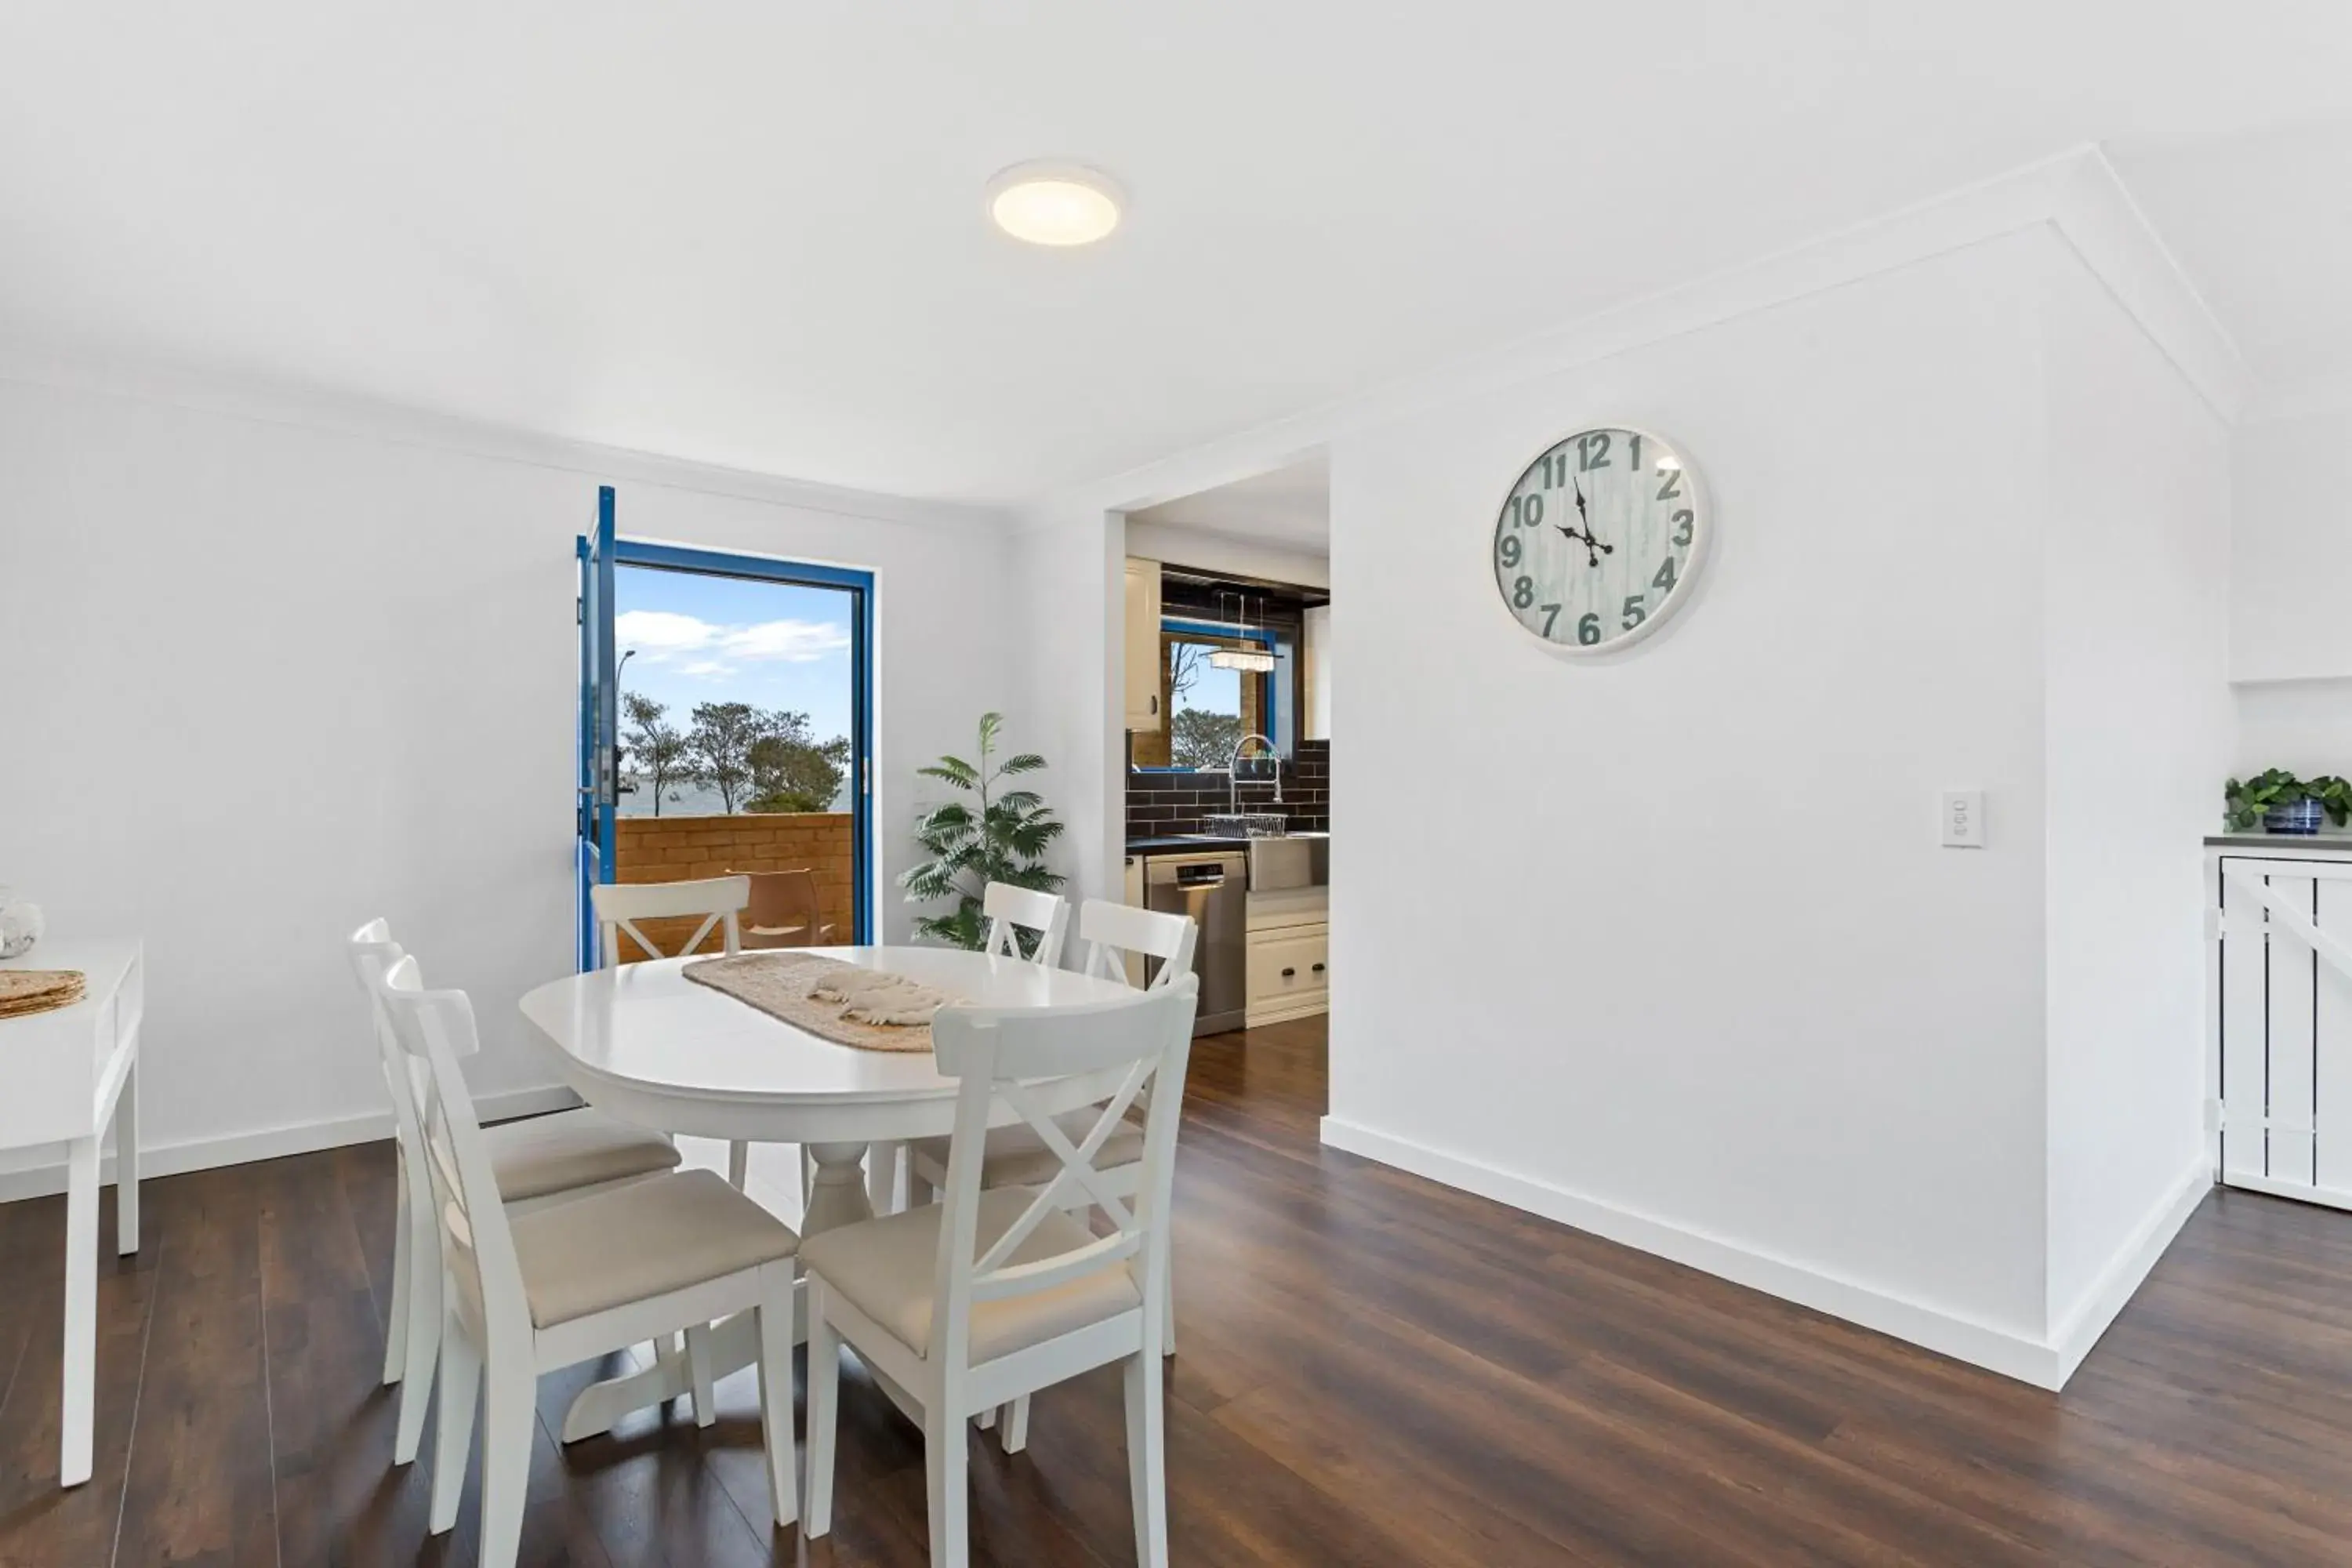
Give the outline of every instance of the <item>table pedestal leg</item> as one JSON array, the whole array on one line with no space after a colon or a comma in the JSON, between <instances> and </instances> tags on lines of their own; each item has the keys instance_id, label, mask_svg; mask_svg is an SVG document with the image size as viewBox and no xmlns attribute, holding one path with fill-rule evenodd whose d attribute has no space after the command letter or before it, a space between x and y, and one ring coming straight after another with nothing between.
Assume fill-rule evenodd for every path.
<instances>
[{"instance_id":1,"label":"table pedestal leg","mask_svg":"<svg viewBox=\"0 0 2352 1568\"><path fill-rule=\"evenodd\" d=\"M562 1440L567 1444L607 1431L626 1415L689 1393L688 1370L683 1357L667 1365L657 1363L626 1374L591 1384L575 1396L563 1423ZM815 1166L802 1228L807 1237L874 1216L863 1163L867 1146L860 1142L810 1145ZM709 1342L711 1376L719 1378L757 1362L760 1346L752 1313L733 1314L713 1326ZM805 1337L804 1313L795 1307L796 1342Z\"/></svg>"},{"instance_id":2,"label":"table pedestal leg","mask_svg":"<svg viewBox=\"0 0 2352 1568\"><path fill-rule=\"evenodd\" d=\"M875 1209L869 1196L864 1163L868 1146L861 1142L828 1142L807 1145L815 1166L803 1217L803 1234L812 1236L874 1217Z\"/></svg>"}]
</instances>

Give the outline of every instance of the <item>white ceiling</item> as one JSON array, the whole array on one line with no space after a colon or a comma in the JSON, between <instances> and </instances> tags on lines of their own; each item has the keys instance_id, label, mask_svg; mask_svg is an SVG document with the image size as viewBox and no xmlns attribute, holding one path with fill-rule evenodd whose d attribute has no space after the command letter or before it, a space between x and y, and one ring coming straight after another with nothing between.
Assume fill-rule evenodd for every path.
<instances>
[{"instance_id":1,"label":"white ceiling","mask_svg":"<svg viewBox=\"0 0 2352 1568\"><path fill-rule=\"evenodd\" d=\"M1329 538L1329 486L1328 459L1319 455L1300 462L1129 513L1131 521L1200 531L1314 553L1328 553Z\"/></svg>"},{"instance_id":2,"label":"white ceiling","mask_svg":"<svg viewBox=\"0 0 2352 1568\"><path fill-rule=\"evenodd\" d=\"M1465 0L1439 8L1303 0L1196 0L1160 7L1065 0L990 8L921 0L623 5L608 0L247 0L211 6L15 0L0 9L0 335L291 382L559 435L897 493L1005 501L1096 479L1717 269L2089 140L2103 140L2261 371L2299 374L2352 351L2352 230L2345 132L2352 7L2249 0L1976 0L1965 5L1731 0ZM1045 155L1097 162L1132 193L1131 221L1106 246L1076 254L1025 250L984 226L981 189L1001 165Z\"/></svg>"}]
</instances>

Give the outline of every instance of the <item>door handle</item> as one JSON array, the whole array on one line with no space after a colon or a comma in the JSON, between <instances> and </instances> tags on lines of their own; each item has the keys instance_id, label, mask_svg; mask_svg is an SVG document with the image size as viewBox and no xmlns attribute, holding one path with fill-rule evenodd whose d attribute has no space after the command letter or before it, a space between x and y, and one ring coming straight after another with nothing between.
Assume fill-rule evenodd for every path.
<instances>
[{"instance_id":1,"label":"door handle","mask_svg":"<svg viewBox=\"0 0 2352 1568\"><path fill-rule=\"evenodd\" d=\"M1155 692L1149 699L1149 712L1154 716L1159 714L1159 702L1158 696Z\"/></svg>"}]
</instances>

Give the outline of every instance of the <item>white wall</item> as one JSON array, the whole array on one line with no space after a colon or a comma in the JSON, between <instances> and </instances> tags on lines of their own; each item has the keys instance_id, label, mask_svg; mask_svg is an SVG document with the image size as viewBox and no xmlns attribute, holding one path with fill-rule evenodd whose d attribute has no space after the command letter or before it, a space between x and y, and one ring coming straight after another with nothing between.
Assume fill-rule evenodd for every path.
<instances>
[{"instance_id":1,"label":"white wall","mask_svg":"<svg viewBox=\"0 0 2352 1568\"><path fill-rule=\"evenodd\" d=\"M2053 251L2042 294L2047 463L2045 577L2048 793L2049 1317L2054 1339L2067 1342L2074 1321L2105 1327L2111 1270L2131 1287L2137 1242L2159 1230L2210 1171L2200 1124L2205 1076L2202 836L2216 829L2233 735L2228 667L2229 432L2095 280Z\"/></svg>"},{"instance_id":2,"label":"white wall","mask_svg":"<svg viewBox=\"0 0 2352 1568\"><path fill-rule=\"evenodd\" d=\"M1011 543L1016 595L1008 609L1031 729L1013 735L1014 744L1045 754L1049 768L1034 784L1067 826L1048 863L1071 879L1063 890L1076 903L1087 897L1121 898L1124 840L1123 620L1124 520L1096 507L1033 518Z\"/></svg>"},{"instance_id":3,"label":"white wall","mask_svg":"<svg viewBox=\"0 0 2352 1568\"><path fill-rule=\"evenodd\" d=\"M2352 678L2352 615L2347 614L2345 584L2352 583L2352 406L2241 425L2235 436L2232 458L2233 502L2231 542L2232 678L2241 681Z\"/></svg>"},{"instance_id":4,"label":"white wall","mask_svg":"<svg viewBox=\"0 0 2352 1568\"><path fill-rule=\"evenodd\" d=\"M2339 679L2249 683L2235 688L2237 726L2230 772L2241 777L2279 766L2305 777L2327 773L2352 776L2352 677Z\"/></svg>"},{"instance_id":5,"label":"white wall","mask_svg":"<svg viewBox=\"0 0 2352 1568\"><path fill-rule=\"evenodd\" d=\"M1540 1207L1604 1227L1614 1214L2005 1336L2037 1337L2043 1324L2042 508L2032 463L2040 405L2032 300L2042 238L1989 242L1341 440L1333 452L1335 635L1349 675L1334 698L1352 783L1333 803L1341 848L1413 821L1412 902L1438 918L1398 919L1396 880L1333 877L1332 1140L1424 1168L1484 1167ZM1668 433L1703 472L1722 531L1698 599L1633 656L1595 668L1559 661L1528 641L1497 604L1487 561L1494 499L1532 456L1567 431L1613 421ZM1963 783L1990 792L1999 837L1982 854L1937 847L1936 792Z\"/></svg>"},{"instance_id":6,"label":"white wall","mask_svg":"<svg viewBox=\"0 0 2352 1568\"><path fill-rule=\"evenodd\" d=\"M598 471L491 458L99 393L0 383L0 618L14 653L0 695L0 876L45 905L52 931L142 934L150 952L147 1139L165 1147L276 1132L268 1149L372 1133L383 1093L339 944L342 932L384 913L436 980L474 993L488 1045L475 1081L493 1093L551 1082L514 1009L520 993L572 966L572 815L577 668L572 540L593 517ZM906 829L919 798L909 772L940 751L966 751L979 712L1002 706L1019 722L1005 534L961 517L937 527L907 521L907 504L786 506L622 478L618 510L624 534L869 567L877 572L877 804L883 932L903 940L908 921L893 882L914 858Z\"/></svg>"}]
</instances>

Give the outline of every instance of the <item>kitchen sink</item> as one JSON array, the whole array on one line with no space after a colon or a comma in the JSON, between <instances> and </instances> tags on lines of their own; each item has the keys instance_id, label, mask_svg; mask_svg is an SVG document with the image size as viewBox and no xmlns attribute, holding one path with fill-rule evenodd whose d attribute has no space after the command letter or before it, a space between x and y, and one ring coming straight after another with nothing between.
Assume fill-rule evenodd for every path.
<instances>
[{"instance_id":1,"label":"kitchen sink","mask_svg":"<svg viewBox=\"0 0 2352 1568\"><path fill-rule=\"evenodd\" d=\"M1328 879L1328 834L1317 832L1252 837L1247 844L1250 891L1260 893L1327 886Z\"/></svg>"}]
</instances>

